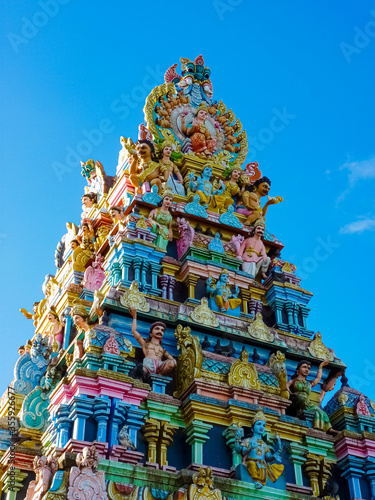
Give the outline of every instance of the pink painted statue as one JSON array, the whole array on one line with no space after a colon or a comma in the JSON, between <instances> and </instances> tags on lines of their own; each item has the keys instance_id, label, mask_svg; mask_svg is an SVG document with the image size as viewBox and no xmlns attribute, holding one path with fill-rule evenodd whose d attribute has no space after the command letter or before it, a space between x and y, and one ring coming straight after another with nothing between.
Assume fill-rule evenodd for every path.
<instances>
[{"instance_id":1,"label":"pink painted statue","mask_svg":"<svg viewBox=\"0 0 375 500\"><path fill-rule=\"evenodd\" d=\"M90 448L86 447L77 455L76 462L78 467L71 467L67 500L109 500L105 489L105 480L104 471L95 472L98 465L98 453L94 444Z\"/></svg>"},{"instance_id":2,"label":"pink painted statue","mask_svg":"<svg viewBox=\"0 0 375 500\"><path fill-rule=\"evenodd\" d=\"M180 259L191 245L193 241L195 234L194 229L190 226L189 222L182 218L177 217L177 222L178 228L181 238L177 242L177 247L178 259Z\"/></svg>"},{"instance_id":3,"label":"pink painted statue","mask_svg":"<svg viewBox=\"0 0 375 500\"><path fill-rule=\"evenodd\" d=\"M40 500L47 493L50 488L52 481L54 475L58 469L58 464L57 459L53 458L49 458L49 459L45 456L36 456L34 459L33 466L36 476L35 481L31 481L29 484L25 499L26 500Z\"/></svg>"},{"instance_id":4,"label":"pink painted statue","mask_svg":"<svg viewBox=\"0 0 375 500\"><path fill-rule=\"evenodd\" d=\"M103 259L102 255L98 255L93 263L86 270L84 276L84 286L87 290L94 291L100 289L106 277L106 275L102 267Z\"/></svg>"},{"instance_id":5,"label":"pink painted statue","mask_svg":"<svg viewBox=\"0 0 375 500\"><path fill-rule=\"evenodd\" d=\"M258 219L255 223L251 236L243 241L237 254L237 258L243 261L242 268L243 271L250 274L254 280L260 270L263 278L266 278L266 272L270 264L270 259L267 255L265 247L262 238L265 228L264 219Z\"/></svg>"}]
</instances>

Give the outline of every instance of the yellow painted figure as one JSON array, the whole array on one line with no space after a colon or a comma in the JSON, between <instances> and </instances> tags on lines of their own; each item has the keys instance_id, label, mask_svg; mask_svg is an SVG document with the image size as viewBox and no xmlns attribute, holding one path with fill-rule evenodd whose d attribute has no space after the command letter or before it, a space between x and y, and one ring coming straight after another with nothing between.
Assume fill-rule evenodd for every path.
<instances>
[{"instance_id":1,"label":"yellow painted figure","mask_svg":"<svg viewBox=\"0 0 375 500\"><path fill-rule=\"evenodd\" d=\"M250 476L254 482L257 489L259 489L266 485L267 479L276 482L283 472L284 467L281 463L281 454L282 446L280 438L276 435L276 441L273 447L275 451L272 454L270 449L264 441L263 436L265 431L266 419L263 412L259 410L254 417L251 430L253 434L248 438L243 439L243 428L238 429L235 438L235 450L242 455L244 463ZM280 462L271 464L272 461Z\"/></svg>"}]
</instances>

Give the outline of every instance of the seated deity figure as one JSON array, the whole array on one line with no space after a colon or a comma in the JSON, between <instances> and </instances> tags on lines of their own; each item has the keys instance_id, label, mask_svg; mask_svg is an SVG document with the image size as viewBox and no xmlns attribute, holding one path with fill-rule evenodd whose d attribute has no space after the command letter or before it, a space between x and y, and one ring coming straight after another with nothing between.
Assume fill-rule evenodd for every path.
<instances>
[{"instance_id":1,"label":"seated deity figure","mask_svg":"<svg viewBox=\"0 0 375 500\"><path fill-rule=\"evenodd\" d=\"M153 323L150 327L149 337L145 340L137 331L137 313L135 308L130 308L130 313L133 319L132 326L132 333L134 337L140 345L145 356L142 367L143 373L143 378L147 379L151 374L168 375L175 369L177 362L161 345L164 334L166 330L166 325L160 321Z\"/></svg>"},{"instance_id":2,"label":"seated deity figure","mask_svg":"<svg viewBox=\"0 0 375 500\"><path fill-rule=\"evenodd\" d=\"M229 280L229 275L228 270L224 268L221 272L219 279L216 284L214 284L211 276L206 281L206 290L210 297L214 298L216 306L217 306L219 311L224 312L232 311L236 309L240 306L241 302L241 298L238 298L239 289L237 285L235 285L235 293L232 293L231 288L228 282Z\"/></svg>"},{"instance_id":3,"label":"seated deity figure","mask_svg":"<svg viewBox=\"0 0 375 500\"><path fill-rule=\"evenodd\" d=\"M204 167L201 177L199 175L195 181L193 172L188 173L189 183L189 189L198 195L201 205L208 205L208 209L218 211L222 208L226 199L223 194L225 187L221 180L218 185L211 182L212 168L210 167Z\"/></svg>"},{"instance_id":4,"label":"seated deity figure","mask_svg":"<svg viewBox=\"0 0 375 500\"><path fill-rule=\"evenodd\" d=\"M258 410L253 419L251 429L251 433L248 438L244 438L243 428L240 428L235 435L235 451L243 456L243 462L256 488L259 489L266 485L268 479L275 483L283 472L284 467L281 463L281 454L282 446L280 438L276 435L276 441L273 447L273 454L263 439L265 431L266 418L262 410ZM280 462L279 463L271 464L272 461Z\"/></svg>"},{"instance_id":5,"label":"seated deity figure","mask_svg":"<svg viewBox=\"0 0 375 500\"><path fill-rule=\"evenodd\" d=\"M141 139L135 144L136 154L129 158L129 162L130 166L129 171L130 172L129 179L133 186L136 188L143 184L143 191L148 192L150 191L153 185L157 185L158 191L161 191L162 185L162 181L160 177L160 164L156 161L154 144L146 139Z\"/></svg>"},{"instance_id":6,"label":"seated deity figure","mask_svg":"<svg viewBox=\"0 0 375 500\"><path fill-rule=\"evenodd\" d=\"M269 206L283 201L283 198L279 196L275 197L270 197L268 195L271 185L270 179L266 177L262 177L249 187L246 187L242 194L239 206L237 209L238 212L248 216L245 225L252 225L260 217L265 218ZM261 197L268 196L268 200L262 209L261 205Z\"/></svg>"},{"instance_id":7,"label":"seated deity figure","mask_svg":"<svg viewBox=\"0 0 375 500\"><path fill-rule=\"evenodd\" d=\"M234 203L235 197L239 199L244 192L247 184L247 177L244 177L245 180L241 188L240 185L241 176L243 172L240 168L233 168L228 174L224 183L225 187L223 194L225 198L224 204L222 210L225 210Z\"/></svg>"},{"instance_id":8,"label":"seated deity figure","mask_svg":"<svg viewBox=\"0 0 375 500\"><path fill-rule=\"evenodd\" d=\"M90 221L82 224L81 230L81 234L77 235L76 239L72 243L78 241L79 245L74 248L72 253L73 269L75 271L84 272L87 264L91 257L94 251L94 244L93 240L94 236L94 230Z\"/></svg>"},{"instance_id":9,"label":"seated deity figure","mask_svg":"<svg viewBox=\"0 0 375 500\"><path fill-rule=\"evenodd\" d=\"M181 132L190 139L193 152L201 155L205 157L209 157L213 155L216 145L216 138L211 133L207 127L206 123L208 114L206 103L201 103L197 109L191 125L186 125L185 121L186 117L187 111L183 112L180 116L181 124Z\"/></svg>"},{"instance_id":10,"label":"seated deity figure","mask_svg":"<svg viewBox=\"0 0 375 500\"><path fill-rule=\"evenodd\" d=\"M260 270L263 278L266 278L266 273L270 264L270 259L267 255L264 243L263 243L262 239L265 229L264 219L260 218L254 223L254 227L249 237L244 240L239 249L237 254L237 258L243 260L242 269L243 271L249 274L255 279Z\"/></svg>"}]
</instances>

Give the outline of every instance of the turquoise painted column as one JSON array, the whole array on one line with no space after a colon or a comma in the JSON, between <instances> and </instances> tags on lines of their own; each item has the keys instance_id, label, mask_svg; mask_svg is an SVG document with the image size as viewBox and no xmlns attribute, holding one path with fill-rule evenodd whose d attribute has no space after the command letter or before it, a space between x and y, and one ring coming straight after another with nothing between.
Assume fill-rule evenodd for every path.
<instances>
[{"instance_id":1,"label":"turquoise painted column","mask_svg":"<svg viewBox=\"0 0 375 500\"><path fill-rule=\"evenodd\" d=\"M122 279L124 282L128 282L129 280L128 274L129 268L131 265L133 257L129 255L123 254L122 257L121 261L122 275Z\"/></svg>"},{"instance_id":2,"label":"turquoise painted column","mask_svg":"<svg viewBox=\"0 0 375 500\"><path fill-rule=\"evenodd\" d=\"M371 500L375 500L375 458L371 457L372 458L367 458L365 466L365 473L368 480L370 484L371 490Z\"/></svg>"},{"instance_id":3,"label":"turquoise painted column","mask_svg":"<svg viewBox=\"0 0 375 500\"><path fill-rule=\"evenodd\" d=\"M84 441L85 435L85 429L86 421L92 414L92 409L93 401L88 399L79 397L75 397L69 406L71 408L69 417L73 422L73 439L81 440Z\"/></svg>"},{"instance_id":4,"label":"turquoise painted column","mask_svg":"<svg viewBox=\"0 0 375 500\"><path fill-rule=\"evenodd\" d=\"M58 431L58 438L57 447L62 449L66 445L70 437L70 431L72 423L69 418L70 412L69 408L65 405L60 405L57 411L56 424Z\"/></svg>"},{"instance_id":5,"label":"turquoise painted column","mask_svg":"<svg viewBox=\"0 0 375 500\"><path fill-rule=\"evenodd\" d=\"M97 422L98 426L97 427L97 435L96 439L100 442L107 442L107 431L108 421L110 414L110 408L111 404L109 396L100 396L94 399L93 414L94 418Z\"/></svg>"},{"instance_id":6,"label":"turquoise painted column","mask_svg":"<svg viewBox=\"0 0 375 500\"><path fill-rule=\"evenodd\" d=\"M290 460L292 463L294 468L295 482L296 485L303 486L302 465L306 461L306 457L307 449L297 443L291 442L287 449L289 456Z\"/></svg>"},{"instance_id":7,"label":"turquoise painted column","mask_svg":"<svg viewBox=\"0 0 375 500\"><path fill-rule=\"evenodd\" d=\"M342 475L348 482L350 494L351 499L362 499L362 495L361 490L360 483L359 479L364 475L364 461L356 457L349 455L343 459L339 461L338 465L343 472Z\"/></svg>"},{"instance_id":8,"label":"turquoise painted column","mask_svg":"<svg viewBox=\"0 0 375 500\"><path fill-rule=\"evenodd\" d=\"M62 348L65 350L68 348L69 344L70 334L72 323L72 317L66 313L65 318L66 323L65 324L65 328L63 344ZM70 313L70 309L69 307L69 311Z\"/></svg>"},{"instance_id":9,"label":"turquoise painted column","mask_svg":"<svg viewBox=\"0 0 375 500\"><path fill-rule=\"evenodd\" d=\"M129 436L131 440L137 449L138 441L138 432L144 424L144 420L147 414L147 411L141 410L135 407L131 407L128 409L126 423L128 426L128 430Z\"/></svg>"},{"instance_id":10,"label":"turquoise painted column","mask_svg":"<svg viewBox=\"0 0 375 500\"><path fill-rule=\"evenodd\" d=\"M203 464L203 444L210 438L206 435L213 426L202 422L197 420L193 420L189 426L184 430L187 436L186 442L192 446L192 463L199 464Z\"/></svg>"},{"instance_id":11,"label":"turquoise painted column","mask_svg":"<svg viewBox=\"0 0 375 500\"><path fill-rule=\"evenodd\" d=\"M109 441L109 449L114 445L119 445L118 439L118 435L120 430L126 419L126 415L129 408L129 406L122 402L118 399L112 399L113 411L113 415L110 423L109 438L108 443Z\"/></svg>"}]
</instances>

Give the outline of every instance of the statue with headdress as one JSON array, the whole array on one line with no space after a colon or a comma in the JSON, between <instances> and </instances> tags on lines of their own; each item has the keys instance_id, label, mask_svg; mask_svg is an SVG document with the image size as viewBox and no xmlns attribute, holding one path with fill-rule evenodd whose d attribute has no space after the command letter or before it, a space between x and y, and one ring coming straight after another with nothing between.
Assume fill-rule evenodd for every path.
<instances>
[{"instance_id":1,"label":"statue with headdress","mask_svg":"<svg viewBox=\"0 0 375 500\"><path fill-rule=\"evenodd\" d=\"M251 428L250 435L244 439L244 432L243 428L239 428L235 436L235 451L241 454L243 463L246 467L247 471L254 482L256 488L259 489L266 485L268 479L275 483L283 472L284 467L281 463L281 457L282 445L279 437L276 433L276 438L271 445L267 444L265 435L266 417L262 410L257 410L251 423ZM269 463L275 461L279 463Z\"/></svg>"},{"instance_id":2,"label":"statue with headdress","mask_svg":"<svg viewBox=\"0 0 375 500\"><path fill-rule=\"evenodd\" d=\"M174 146L171 140L165 139L160 145L159 161L160 167L160 176L162 183L163 189L169 188L173 193L178 195L185 196L185 191L183 183L184 179L178 168L175 163L171 160L171 156Z\"/></svg>"},{"instance_id":3,"label":"statue with headdress","mask_svg":"<svg viewBox=\"0 0 375 500\"><path fill-rule=\"evenodd\" d=\"M210 307L215 311L214 303L216 306L218 311L223 312L229 312L232 314L240 305L242 299L238 298L239 288L235 284L235 291L233 294L229 282L229 273L227 269L223 268L218 280L215 284L212 277L209 277L206 281L206 290L212 300L210 300Z\"/></svg>"},{"instance_id":4,"label":"statue with headdress","mask_svg":"<svg viewBox=\"0 0 375 500\"><path fill-rule=\"evenodd\" d=\"M213 126L208 118L207 104L203 101L196 110L191 124L186 124L186 117L188 113L186 109L180 116L180 126L182 134L188 138L190 138L191 146L193 152L204 157L210 157L214 154L216 146L215 127Z\"/></svg>"},{"instance_id":5,"label":"statue with headdress","mask_svg":"<svg viewBox=\"0 0 375 500\"><path fill-rule=\"evenodd\" d=\"M169 241L172 241L173 237L172 224L172 216L170 212L170 208L173 202L173 192L168 188L166 188L163 193L159 208L154 209L150 212L148 220L151 225L151 231L158 236L153 243L161 249L166 250Z\"/></svg>"}]
</instances>

